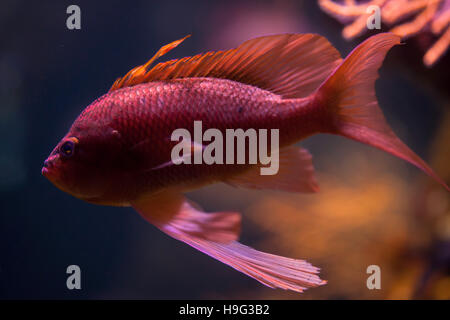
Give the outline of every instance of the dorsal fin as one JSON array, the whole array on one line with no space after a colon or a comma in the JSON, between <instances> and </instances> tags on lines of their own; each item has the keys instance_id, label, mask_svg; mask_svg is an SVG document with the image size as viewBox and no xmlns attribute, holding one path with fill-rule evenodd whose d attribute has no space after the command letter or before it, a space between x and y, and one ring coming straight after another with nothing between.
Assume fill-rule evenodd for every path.
<instances>
[{"instance_id":1,"label":"dorsal fin","mask_svg":"<svg viewBox=\"0 0 450 320\"><path fill-rule=\"evenodd\" d=\"M135 85L139 83L149 82L142 79L148 74L148 70L152 63L162 56L176 47L187 38L191 36L189 34L183 38L172 42L160 48L152 58L145 64L141 66L136 67L130 70L124 77L116 79L116 80L110 89L112 91L123 87L127 87Z\"/></svg>"},{"instance_id":2,"label":"dorsal fin","mask_svg":"<svg viewBox=\"0 0 450 320\"><path fill-rule=\"evenodd\" d=\"M173 42L161 48L146 64L134 68L123 77L116 80L110 91L143 83L155 81L195 77L207 77L227 79L255 86L280 95L284 98L299 98L307 96L321 84L342 61L339 52L323 37L313 34L284 34L280 35L265 36L249 40L243 43L236 48L225 51L213 51L189 57L159 63L150 69L151 64L159 57L176 47L187 37Z\"/></svg>"}]
</instances>

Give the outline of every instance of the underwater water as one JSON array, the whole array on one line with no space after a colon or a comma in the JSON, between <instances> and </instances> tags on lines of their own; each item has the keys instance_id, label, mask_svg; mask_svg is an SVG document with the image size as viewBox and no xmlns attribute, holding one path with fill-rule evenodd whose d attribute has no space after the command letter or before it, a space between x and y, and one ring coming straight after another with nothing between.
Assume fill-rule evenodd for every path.
<instances>
[{"instance_id":1,"label":"underwater water","mask_svg":"<svg viewBox=\"0 0 450 320\"><path fill-rule=\"evenodd\" d=\"M81 10L81 29L69 30L66 25L68 1L13 1L5 0L0 13L0 228L0 299L328 299L410 299L415 298L450 299L450 197L442 188L414 167L380 151L343 138L329 135L315 136L301 142L313 155L321 192L316 195L298 195L279 192L237 189L220 183L191 192L188 196L209 211L235 210L244 214L241 242L263 251L303 259L321 268L321 278L328 280L328 285L310 289L302 294L267 288L256 281L164 234L146 222L131 208L99 206L83 202L56 188L40 174L43 162L82 110L95 99L108 91L114 81L133 67L145 63L161 46L189 34L193 36L162 59L167 60L213 50L228 49L256 36L281 33L317 33L325 37L345 56L360 42L375 31L349 42L341 37L341 24L322 12L315 1L140 1L76 2ZM376 88L379 104L395 132L448 182L450 178L449 143L450 131L449 56L445 56L431 69L422 64L423 49L421 44L432 36L424 34L392 49L382 66ZM383 273L382 290L368 290L366 267L379 264ZM81 290L68 290L66 283L68 276L67 267L73 265L81 267Z\"/></svg>"}]
</instances>

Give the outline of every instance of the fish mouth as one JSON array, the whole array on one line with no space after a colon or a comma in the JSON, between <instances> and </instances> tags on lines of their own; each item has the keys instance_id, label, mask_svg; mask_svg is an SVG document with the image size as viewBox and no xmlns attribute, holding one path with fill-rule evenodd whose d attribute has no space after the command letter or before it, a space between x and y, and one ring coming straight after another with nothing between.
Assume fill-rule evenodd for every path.
<instances>
[{"instance_id":1,"label":"fish mouth","mask_svg":"<svg viewBox=\"0 0 450 320\"><path fill-rule=\"evenodd\" d=\"M55 186L62 191L70 194L75 197L80 198L83 196L75 192L65 183L63 181L63 177L61 176L61 172L60 167L57 162L55 157L49 157L46 161L45 159L43 166L41 170L41 174L47 179Z\"/></svg>"},{"instance_id":2,"label":"fish mouth","mask_svg":"<svg viewBox=\"0 0 450 320\"><path fill-rule=\"evenodd\" d=\"M65 192L68 192L67 188L65 188L61 182L61 178L58 173L58 171L52 163L47 160L44 163L44 165L41 170L41 174L59 189Z\"/></svg>"},{"instance_id":3,"label":"fish mouth","mask_svg":"<svg viewBox=\"0 0 450 320\"><path fill-rule=\"evenodd\" d=\"M56 185L57 183L57 176L55 171L50 168L44 166L43 168L42 166L41 173L42 175L51 182Z\"/></svg>"},{"instance_id":4,"label":"fish mouth","mask_svg":"<svg viewBox=\"0 0 450 320\"><path fill-rule=\"evenodd\" d=\"M47 158L44 162L44 164L41 170L42 175L47 178L49 177L50 171L53 166L52 162L48 159Z\"/></svg>"},{"instance_id":5,"label":"fish mouth","mask_svg":"<svg viewBox=\"0 0 450 320\"><path fill-rule=\"evenodd\" d=\"M44 166L41 170L41 174L45 177L47 178L48 172L49 174L49 169Z\"/></svg>"},{"instance_id":6,"label":"fish mouth","mask_svg":"<svg viewBox=\"0 0 450 320\"><path fill-rule=\"evenodd\" d=\"M41 170L41 174L48 179L53 182L54 179L55 181L56 175L56 169L54 161L54 158L50 157L51 158L46 159Z\"/></svg>"}]
</instances>

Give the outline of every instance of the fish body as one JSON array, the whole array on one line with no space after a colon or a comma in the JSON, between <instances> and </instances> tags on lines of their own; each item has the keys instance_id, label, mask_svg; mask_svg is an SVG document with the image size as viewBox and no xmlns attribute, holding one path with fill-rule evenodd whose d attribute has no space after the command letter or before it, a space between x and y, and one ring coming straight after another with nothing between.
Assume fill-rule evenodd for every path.
<instances>
[{"instance_id":1,"label":"fish body","mask_svg":"<svg viewBox=\"0 0 450 320\"><path fill-rule=\"evenodd\" d=\"M401 142L387 124L377 103L374 86L378 70L388 50L399 42L399 37L391 34L379 34L365 41L343 60L335 48L322 36L309 35L278 35L252 39L232 50L212 52L158 64L151 68L153 61L182 42L184 38L161 48L149 62L133 69L126 75L115 82L109 92L95 101L84 110L44 163L43 174L60 189L86 201L103 205L132 206L146 220L167 234L254 278L267 286L301 292L306 288L324 284L317 274L319 269L302 260L287 258L257 251L237 242L240 230L240 214L233 212L206 213L182 195L186 191L216 182L224 182L236 187L259 189L274 189L292 192L318 192L310 152L293 144L313 134L328 133L340 135L381 149L414 164L439 182L448 190L447 186L422 159ZM279 157L279 170L273 175L260 175L260 164L217 163L213 164L176 163L172 156L173 149L178 142L171 137L175 130L183 128L195 136L195 121L201 121L203 131L214 129L225 135L228 129L257 130L279 130L279 149L274 151ZM208 148L208 142L189 141L190 157Z\"/></svg>"},{"instance_id":2,"label":"fish body","mask_svg":"<svg viewBox=\"0 0 450 320\"><path fill-rule=\"evenodd\" d=\"M185 128L193 133L193 122L201 118L203 131L213 127L225 134L226 129L234 128L249 129L284 129L280 131L280 148L289 145L318 131L320 124L320 109L314 107L304 99L285 101L278 95L262 89L230 80L209 78L189 78L146 83L113 91L98 99L85 109L74 123L66 136L85 137L83 141L100 136L116 145L110 148L115 154L108 156L108 171L101 180L109 180L109 188L101 194L83 198L88 201L123 204L129 203L136 198L139 194L153 192L176 185L196 186L224 180L248 169L248 165L236 164L223 165L217 164L209 165L205 164L169 166L156 170L152 170L170 159L172 149L177 142L171 141L171 133L178 128ZM306 123L302 127L298 123ZM104 150L103 156L109 152Z\"/></svg>"}]
</instances>

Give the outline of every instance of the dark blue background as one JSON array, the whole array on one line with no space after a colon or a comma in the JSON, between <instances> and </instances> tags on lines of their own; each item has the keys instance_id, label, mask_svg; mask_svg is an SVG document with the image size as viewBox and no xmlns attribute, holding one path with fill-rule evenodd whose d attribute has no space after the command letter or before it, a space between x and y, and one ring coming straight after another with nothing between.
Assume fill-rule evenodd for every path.
<instances>
[{"instance_id":1,"label":"dark blue background","mask_svg":"<svg viewBox=\"0 0 450 320\"><path fill-rule=\"evenodd\" d=\"M251 9L277 3L262 1L102 1L3 1L0 14L0 154L0 298L14 299L21 298L41 299L54 298L222 298L239 295L240 289L268 290L255 281L164 235L143 221L132 209L96 206L82 202L56 189L40 173L43 161L66 131L79 112L93 100L107 91L115 79L133 67L148 60L159 47L188 34L194 34L166 58L189 56L202 51L228 48L229 43L221 42L220 35L237 8L242 4ZM415 84L404 79L415 72L399 62L408 50L407 46L395 48L381 72L382 78L377 84L378 95L389 121L412 128L403 136L421 156L425 154L440 112L424 90L416 90ZM358 41L347 43L340 37L341 25L320 11L313 0L301 5L292 4L295 15L306 20L305 28L286 32L315 32L325 35L345 56ZM69 291L66 287L66 267L72 263L82 268L82 291ZM66 7L71 4L79 4L82 14L82 29L74 31L66 29ZM250 244L265 235L245 219L243 241ZM215 208L216 198L203 199L198 192L194 197L210 210ZM241 209L248 205L241 199L233 206L233 199L227 199L230 208ZM318 157L327 151L323 144L313 150ZM211 17L219 10L223 19L216 22ZM427 78L414 82L426 85ZM431 72L418 67L424 74ZM411 59L421 59L419 53ZM290 299L299 296L287 294ZM217 194L217 200L225 195Z\"/></svg>"}]
</instances>

